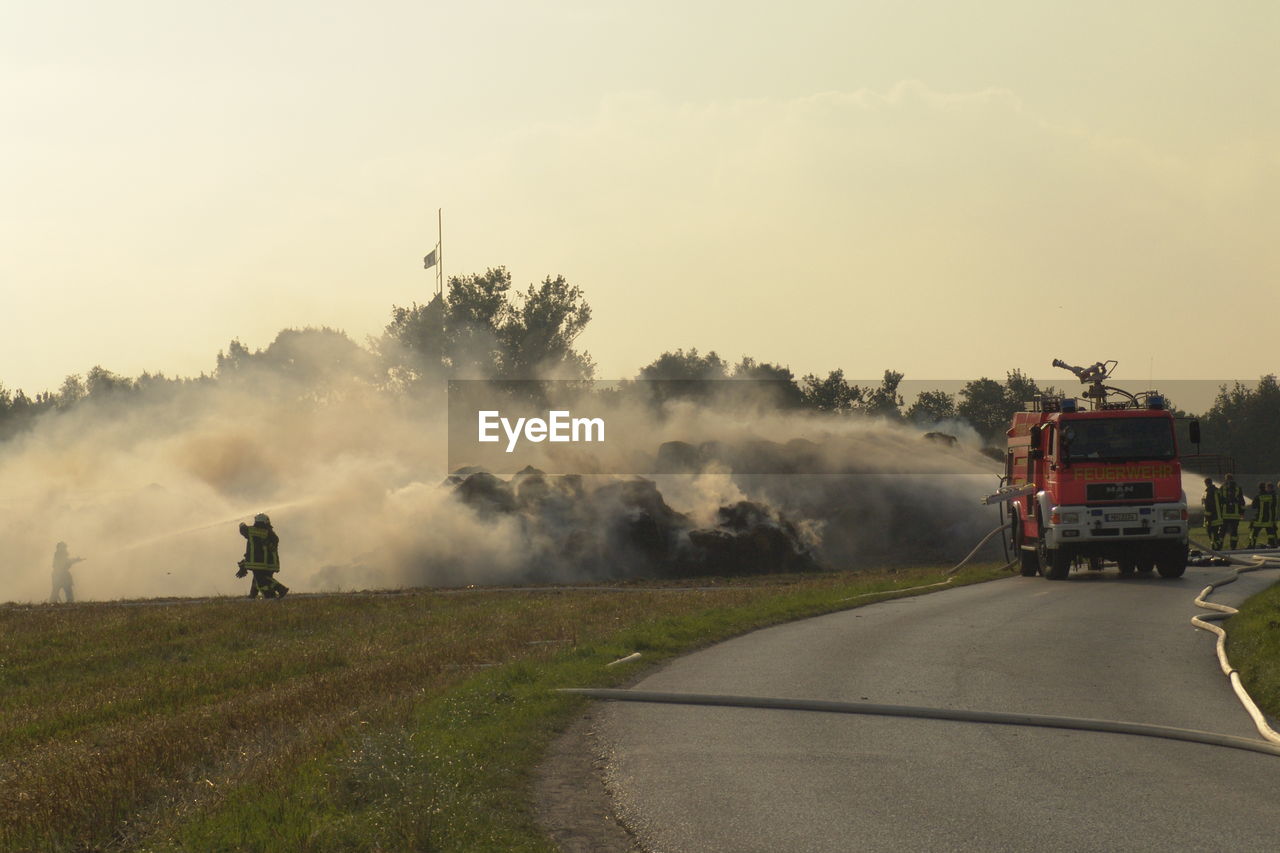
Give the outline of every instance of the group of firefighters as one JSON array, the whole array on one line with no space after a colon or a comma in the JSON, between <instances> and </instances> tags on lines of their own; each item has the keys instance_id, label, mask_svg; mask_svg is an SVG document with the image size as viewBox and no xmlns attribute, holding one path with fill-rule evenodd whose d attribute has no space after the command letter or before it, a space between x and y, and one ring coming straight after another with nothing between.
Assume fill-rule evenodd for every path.
<instances>
[{"instance_id":1,"label":"group of firefighters","mask_svg":"<svg viewBox=\"0 0 1280 853\"><path fill-rule=\"evenodd\" d=\"M1211 478L1204 478L1205 492L1203 499L1204 525L1214 550L1221 550L1226 544L1229 549L1237 549L1239 542L1239 526L1246 514L1246 497L1232 474L1227 473L1221 486L1217 486ZM1277 548L1277 497L1276 484L1260 481L1257 493L1248 506L1250 517L1250 536L1248 548L1256 548L1262 534L1266 537L1266 548Z\"/></svg>"},{"instance_id":2,"label":"group of firefighters","mask_svg":"<svg viewBox=\"0 0 1280 853\"><path fill-rule=\"evenodd\" d=\"M279 539L266 513L256 514L253 525L239 524L239 532L246 540L245 556L238 564L237 577L242 578L251 572L253 576L248 597L254 599L261 596L265 599L283 598L290 590L277 580L274 575L280 570ZM85 558L79 557L69 557L66 542L59 542L56 547L53 562L53 587L50 603L58 603L62 594L68 603L74 602L73 581L70 571L71 566Z\"/></svg>"}]
</instances>

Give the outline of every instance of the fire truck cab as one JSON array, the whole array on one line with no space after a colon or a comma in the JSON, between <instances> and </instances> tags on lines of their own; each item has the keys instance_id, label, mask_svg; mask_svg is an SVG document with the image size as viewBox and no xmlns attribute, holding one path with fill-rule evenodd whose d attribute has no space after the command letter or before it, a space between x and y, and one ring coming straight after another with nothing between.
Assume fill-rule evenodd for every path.
<instances>
[{"instance_id":1,"label":"fire truck cab","mask_svg":"<svg viewBox=\"0 0 1280 853\"><path fill-rule=\"evenodd\" d=\"M1099 570L1104 560L1115 560L1122 576L1155 569L1165 578L1179 578L1186 569L1188 549L1188 516L1186 495L1183 490L1174 419L1156 391L1133 395L1102 385L1116 362L1099 363L1090 368L1074 368L1055 359L1054 365L1069 368L1092 386L1083 399L1042 395L1015 414L1006 438L1005 484L1022 495L1008 502L1012 543L1019 554L1022 574L1063 580L1077 561Z\"/></svg>"}]
</instances>

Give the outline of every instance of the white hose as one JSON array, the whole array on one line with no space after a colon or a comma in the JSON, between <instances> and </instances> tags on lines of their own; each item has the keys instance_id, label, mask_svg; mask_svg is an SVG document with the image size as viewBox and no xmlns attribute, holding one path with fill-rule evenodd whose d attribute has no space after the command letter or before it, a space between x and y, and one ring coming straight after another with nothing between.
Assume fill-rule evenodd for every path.
<instances>
[{"instance_id":1,"label":"white hose","mask_svg":"<svg viewBox=\"0 0 1280 853\"><path fill-rule=\"evenodd\" d=\"M1236 581L1241 573L1270 568L1280 568L1280 555L1251 553L1247 557L1216 551L1197 542L1192 542L1204 552L1227 561L1234 566L1228 575L1204 588L1194 601L1197 606L1215 612L1209 615L1192 617L1191 622L1194 627L1214 633L1217 637L1216 652L1221 669L1228 678L1237 696L1252 719L1261 737L1273 743L1280 743L1280 734L1273 730L1263 714L1246 691L1236 670L1231 666L1226 653L1226 633L1224 629L1211 623L1224 620L1237 613L1237 609L1221 604L1207 601L1207 596L1217 588Z\"/></svg>"}]
</instances>

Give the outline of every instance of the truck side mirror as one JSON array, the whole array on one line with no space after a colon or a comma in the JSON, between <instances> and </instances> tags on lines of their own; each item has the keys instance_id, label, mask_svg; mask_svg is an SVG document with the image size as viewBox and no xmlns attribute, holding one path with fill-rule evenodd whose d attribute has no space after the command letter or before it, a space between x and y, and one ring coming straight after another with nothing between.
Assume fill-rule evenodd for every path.
<instances>
[{"instance_id":1,"label":"truck side mirror","mask_svg":"<svg viewBox=\"0 0 1280 853\"><path fill-rule=\"evenodd\" d=\"M1199 446L1201 440L1200 424L1198 420L1192 420L1189 425L1189 434L1191 442Z\"/></svg>"}]
</instances>

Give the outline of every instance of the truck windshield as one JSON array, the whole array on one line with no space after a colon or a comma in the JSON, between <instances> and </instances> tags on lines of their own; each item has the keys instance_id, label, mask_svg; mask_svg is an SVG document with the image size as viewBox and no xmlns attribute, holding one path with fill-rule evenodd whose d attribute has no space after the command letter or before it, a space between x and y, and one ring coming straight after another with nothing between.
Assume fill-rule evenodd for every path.
<instances>
[{"instance_id":1,"label":"truck windshield","mask_svg":"<svg viewBox=\"0 0 1280 853\"><path fill-rule=\"evenodd\" d=\"M1172 424L1169 418L1152 418L1116 417L1080 420L1064 425L1064 434L1067 439L1066 452L1068 461L1173 459L1176 453Z\"/></svg>"}]
</instances>

